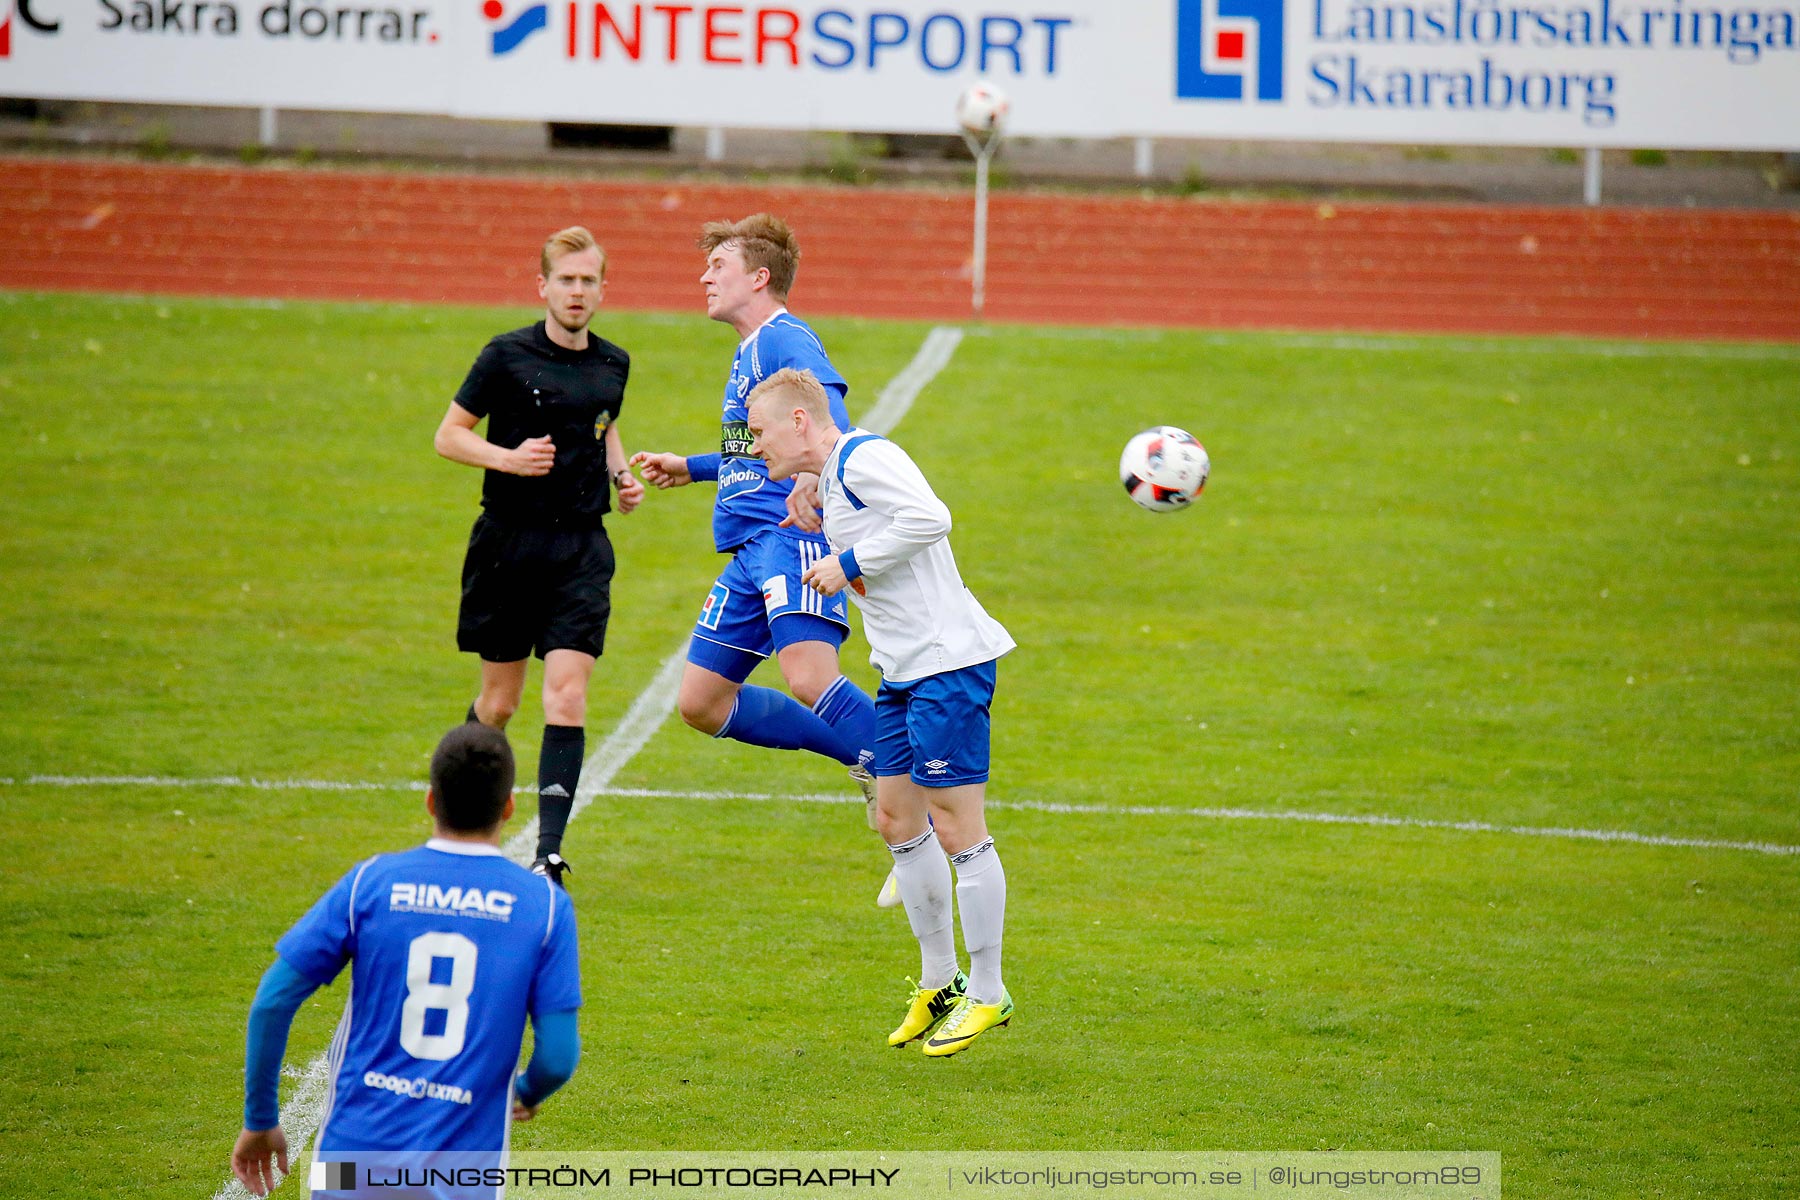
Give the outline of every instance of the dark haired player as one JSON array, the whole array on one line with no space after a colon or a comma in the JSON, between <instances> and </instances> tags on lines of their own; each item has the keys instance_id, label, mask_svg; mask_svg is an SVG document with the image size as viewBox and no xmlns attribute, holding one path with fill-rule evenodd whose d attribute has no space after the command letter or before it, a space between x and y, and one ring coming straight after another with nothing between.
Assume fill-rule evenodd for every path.
<instances>
[{"instance_id":1,"label":"dark haired player","mask_svg":"<svg viewBox=\"0 0 1800 1200\"><path fill-rule=\"evenodd\" d=\"M232 1154L233 1173L254 1195L266 1195L288 1169L287 1140L277 1115L278 1076L293 1016L305 999L351 966L351 995L330 1052L330 1080L313 1169L315 1190L343 1190L346 1176L380 1168L494 1168L504 1166L510 1120L531 1119L540 1104L572 1075L580 1054L576 1014L581 1002L574 912L567 892L501 856L500 831L513 812L514 760L503 732L471 721L448 732L433 755L425 807L434 820L434 836L419 848L371 857L350 870L276 945L277 958L261 979L248 1021L243 1128ZM515 1077L527 1015L535 1031L531 1064ZM494 1196L491 1188L455 1189L456 1198Z\"/></svg>"},{"instance_id":2,"label":"dark haired player","mask_svg":"<svg viewBox=\"0 0 1800 1200\"><path fill-rule=\"evenodd\" d=\"M585 756L586 691L609 621L614 554L601 519L609 509L609 484L617 488L619 512L630 513L643 498L643 484L630 474L617 423L630 366L626 352L588 329L604 292L605 255L589 231L576 225L552 235L542 248L537 288L547 307L544 321L496 337L481 351L436 432L435 449L447 459L484 469L482 512L472 530L463 568L457 646L481 658L481 692L468 717L503 729L521 702L529 656L535 651L544 661L543 704L545 727L538 766L539 834L534 870L562 884L567 865L560 851ZM488 423L485 439L474 431L484 417Z\"/></svg>"}]
</instances>

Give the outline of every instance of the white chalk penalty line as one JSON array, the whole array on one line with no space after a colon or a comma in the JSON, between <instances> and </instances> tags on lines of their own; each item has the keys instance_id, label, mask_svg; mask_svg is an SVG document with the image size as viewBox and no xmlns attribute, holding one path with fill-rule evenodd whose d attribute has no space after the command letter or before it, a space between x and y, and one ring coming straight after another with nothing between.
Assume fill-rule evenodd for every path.
<instances>
[{"instance_id":1,"label":"white chalk penalty line","mask_svg":"<svg viewBox=\"0 0 1800 1200\"><path fill-rule=\"evenodd\" d=\"M986 809L1039 812L1062 815L1133 816L1162 816L1220 820L1281 821L1377 827L1426 829L1633 844L1650 846L1745 851L1780 856L1800 855L1800 845L1695 838L1617 830L1507 825L1475 820L1457 821L1369 814L1346 814L1310 811L1147 805L1106 805L1017 800L987 800ZM610 789L604 794L622 798L681 799L767 803L862 804L861 798L819 793L787 794L725 791L689 791L646 789Z\"/></svg>"},{"instance_id":2,"label":"white chalk penalty line","mask_svg":"<svg viewBox=\"0 0 1800 1200\"><path fill-rule=\"evenodd\" d=\"M663 663L648 686L637 696L616 728L585 761L569 819L573 821L655 733L674 708L686 659L687 639ZM899 423L925 386L946 366L964 333L958 327L932 327L912 360L886 385L860 424L873 432L886 433ZM321 1054L306 1067L302 1084L280 1114L290 1145L290 1163L297 1167L322 1115L328 1071L326 1054ZM525 864L534 859L538 825L535 815L507 840L501 849L510 859ZM214 1200L233 1200L250 1195L233 1175L214 1193ZM366 785L346 785L323 790L364 790Z\"/></svg>"},{"instance_id":3,"label":"white chalk penalty line","mask_svg":"<svg viewBox=\"0 0 1800 1200\"><path fill-rule=\"evenodd\" d=\"M1206 807L1079 804L1017 800L989 800L986 808L1072 815L1166 816L1221 820L1254 820L1444 830L1687 848L1744 851L1780 856L1800 856L1800 845L1696 838L1618 830L1508 825L1474 820L1456 821L1369 814ZM711 790L697 791L620 788L606 786L668 715L684 658L678 655L664 664L662 675L641 696L612 738L588 761L574 812L584 808L597 796L769 803L862 804L860 796L826 793L789 794ZM0 778L0 786L126 786L240 788L275 791L288 790L342 792L423 792L425 784L414 782L349 782L293 779L271 780L223 776L184 779L154 776L84 776L39 775L16 779ZM523 863L525 852L535 845L535 820L507 843L509 854ZM518 794L530 795L535 789L519 788Z\"/></svg>"}]
</instances>

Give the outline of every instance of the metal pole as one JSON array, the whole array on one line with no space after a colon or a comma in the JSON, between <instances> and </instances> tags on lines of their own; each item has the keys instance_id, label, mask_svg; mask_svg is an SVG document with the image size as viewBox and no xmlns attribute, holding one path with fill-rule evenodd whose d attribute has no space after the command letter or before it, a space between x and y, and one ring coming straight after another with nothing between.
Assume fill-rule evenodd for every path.
<instances>
[{"instance_id":1,"label":"metal pole","mask_svg":"<svg viewBox=\"0 0 1800 1200\"><path fill-rule=\"evenodd\" d=\"M1150 178L1154 172L1154 140L1148 137L1139 137L1134 140L1134 174L1141 179Z\"/></svg>"},{"instance_id":2,"label":"metal pole","mask_svg":"<svg viewBox=\"0 0 1800 1200\"><path fill-rule=\"evenodd\" d=\"M975 315L980 316L983 311L985 296L985 274L988 203L988 167L993 144L991 140L977 154L976 192L972 281L972 307Z\"/></svg>"},{"instance_id":3,"label":"metal pole","mask_svg":"<svg viewBox=\"0 0 1800 1200\"><path fill-rule=\"evenodd\" d=\"M278 134L277 111L273 106L265 106L260 109L259 116L259 144L267 149L275 146Z\"/></svg>"},{"instance_id":4,"label":"metal pole","mask_svg":"<svg viewBox=\"0 0 1800 1200\"><path fill-rule=\"evenodd\" d=\"M1597 206L1601 203L1602 183L1602 155L1599 147L1591 147L1586 150L1583 193L1584 203L1588 206Z\"/></svg>"},{"instance_id":5,"label":"metal pole","mask_svg":"<svg viewBox=\"0 0 1800 1200\"><path fill-rule=\"evenodd\" d=\"M722 161L725 155L726 140L724 127L713 126L707 128L705 140L705 157L708 162L717 162Z\"/></svg>"}]
</instances>

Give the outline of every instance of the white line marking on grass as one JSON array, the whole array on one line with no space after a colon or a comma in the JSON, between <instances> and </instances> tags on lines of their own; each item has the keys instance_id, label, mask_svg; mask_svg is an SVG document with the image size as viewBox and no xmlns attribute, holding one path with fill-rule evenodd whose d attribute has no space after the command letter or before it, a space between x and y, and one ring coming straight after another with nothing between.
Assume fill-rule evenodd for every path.
<instances>
[{"instance_id":1,"label":"white line marking on grass","mask_svg":"<svg viewBox=\"0 0 1800 1200\"><path fill-rule=\"evenodd\" d=\"M1800 856L1800 845L1696 838L1618 830L1506 825L1474 820L1454 821L1369 814L1168 806L1073 804L1057 802L989 800L986 808L1078 815L1181 816L1206 819L1287 821L1379 827L1404 827L1704 849L1739 850L1779 856ZM586 762L573 813L583 810L597 794L623 798L737 800L763 803L862 804L860 796L830 793L775 793L611 788L606 785L650 738L671 709L684 657L678 654L665 662L655 682L641 694L619 727ZM240 787L260 790L379 791L423 792L426 784L416 782L350 782L294 779L268 780L230 776L203 777L34 775L20 779L0 777L0 786L85 786ZM526 862L525 851L535 845L535 817L506 844L506 852L517 861ZM522 786L516 794L533 795L536 789Z\"/></svg>"},{"instance_id":2,"label":"white line marking on grass","mask_svg":"<svg viewBox=\"0 0 1800 1200\"><path fill-rule=\"evenodd\" d=\"M571 823L611 781L614 776L652 737L674 707L686 659L685 646L666 659L649 685L634 701L618 725L585 762L569 818ZM503 846L503 851L510 859L528 865L535 856L539 820L534 816L514 833Z\"/></svg>"},{"instance_id":3,"label":"white line marking on grass","mask_svg":"<svg viewBox=\"0 0 1800 1200\"><path fill-rule=\"evenodd\" d=\"M585 762L569 819L571 823L646 743L674 709L686 660L687 640L663 663L650 683L635 699L617 726ZM900 422L924 387L946 366L963 335L959 328L941 326L931 329L912 361L884 387L861 426L884 434ZM323 1100L327 1056L322 1054L307 1066L306 1081L319 1077L316 1097L304 1084L281 1111L283 1127L290 1140L290 1163L298 1168L303 1148L316 1130ZM507 840L502 849L508 858L526 865L534 859L538 825L535 815ZM233 1176L215 1193L214 1200L232 1200L249 1195ZM222 777L214 786L279 786ZM159 777L115 777L114 782L156 783ZM373 790L384 785L341 785L341 790ZM42 781L73 781L74 777L33 777ZM321 784L316 790L340 790L338 785ZM296 786L308 786L308 781L293 781Z\"/></svg>"},{"instance_id":4,"label":"white line marking on grass","mask_svg":"<svg viewBox=\"0 0 1800 1200\"><path fill-rule=\"evenodd\" d=\"M874 404L857 424L875 433L888 433L902 420L921 391L948 363L964 335L962 328L938 325L930 330L913 360L885 386Z\"/></svg>"},{"instance_id":5,"label":"white line marking on grass","mask_svg":"<svg viewBox=\"0 0 1800 1200\"><path fill-rule=\"evenodd\" d=\"M317 1128L327 1095L329 1080L328 1056L321 1054L310 1063L304 1071L284 1065L281 1074L287 1078L299 1078L300 1082L280 1112L283 1130L288 1139L288 1160L291 1166L298 1167ZM243 1200L251 1195L233 1175L214 1192L213 1200Z\"/></svg>"},{"instance_id":6,"label":"white line marking on grass","mask_svg":"<svg viewBox=\"0 0 1800 1200\"><path fill-rule=\"evenodd\" d=\"M1739 850L1779 856L1800 855L1800 845L1718 840L1640 833L1635 831L1504 825L1481 821L1454 821L1367 814L1343 814L1289 810L1128 805L1073 804L1054 802L989 800L984 806L989 809L1084 815L1169 816L1224 820L1286 821L1329 824L1430 829L1705 849ZM605 794L622 798L730 800L766 803L861 804L861 798L819 793L788 794L721 791L673 791L650 789L608 789Z\"/></svg>"},{"instance_id":7,"label":"white line marking on grass","mask_svg":"<svg viewBox=\"0 0 1800 1200\"><path fill-rule=\"evenodd\" d=\"M21 780L0 779L0 785L76 787L87 786L142 786L176 788L240 788L281 791L291 790L356 792L401 790L423 792L428 787L423 781L388 783L291 779L268 780L227 775L192 778L143 775L107 775L85 776L43 774L28 776Z\"/></svg>"}]
</instances>

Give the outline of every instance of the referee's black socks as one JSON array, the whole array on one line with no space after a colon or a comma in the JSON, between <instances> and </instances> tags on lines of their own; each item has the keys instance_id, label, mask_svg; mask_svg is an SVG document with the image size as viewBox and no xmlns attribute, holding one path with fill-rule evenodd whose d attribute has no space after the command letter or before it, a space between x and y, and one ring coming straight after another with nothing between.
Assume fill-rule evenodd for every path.
<instances>
[{"instance_id":1,"label":"referee's black socks","mask_svg":"<svg viewBox=\"0 0 1800 1200\"><path fill-rule=\"evenodd\" d=\"M585 729L579 726L545 725L540 754L538 776L539 813L539 836L536 857L540 859L560 849L573 804L585 755Z\"/></svg>"}]
</instances>

